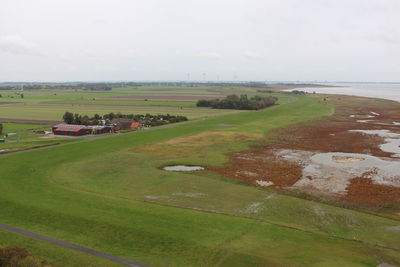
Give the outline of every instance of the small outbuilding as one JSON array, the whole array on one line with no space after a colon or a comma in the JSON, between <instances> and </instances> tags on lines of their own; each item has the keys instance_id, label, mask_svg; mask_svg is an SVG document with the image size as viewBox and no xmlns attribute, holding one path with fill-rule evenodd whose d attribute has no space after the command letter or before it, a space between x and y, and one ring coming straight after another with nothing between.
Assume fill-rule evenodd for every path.
<instances>
[{"instance_id":1,"label":"small outbuilding","mask_svg":"<svg viewBox=\"0 0 400 267\"><path fill-rule=\"evenodd\" d=\"M115 125L116 130L138 130L142 127L142 123L133 120L127 119L123 119L119 118L121 119L116 119L112 121L112 124Z\"/></svg>"},{"instance_id":2,"label":"small outbuilding","mask_svg":"<svg viewBox=\"0 0 400 267\"><path fill-rule=\"evenodd\" d=\"M88 133L91 134L101 134L110 133L114 132L114 131L113 127L109 126L106 126L98 125L96 126L87 126Z\"/></svg>"}]
</instances>

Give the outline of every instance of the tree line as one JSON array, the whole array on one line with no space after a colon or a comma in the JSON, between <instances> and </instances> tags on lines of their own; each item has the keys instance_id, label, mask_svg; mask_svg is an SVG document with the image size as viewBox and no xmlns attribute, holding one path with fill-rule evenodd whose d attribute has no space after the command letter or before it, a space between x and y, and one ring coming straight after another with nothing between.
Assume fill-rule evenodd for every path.
<instances>
[{"instance_id":1,"label":"tree line","mask_svg":"<svg viewBox=\"0 0 400 267\"><path fill-rule=\"evenodd\" d=\"M157 126L185 121L189 121L187 117L179 115L161 114L154 115L150 114L134 114L110 113L102 115L96 114L94 116L82 115L75 113L65 112L62 118L64 122L68 124L85 125L101 125L104 121L107 126L113 123L113 120L124 119L128 119L134 121L141 122L142 125L148 127L153 126Z\"/></svg>"},{"instance_id":2,"label":"tree line","mask_svg":"<svg viewBox=\"0 0 400 267\"><path fill-rule=\"evenodd\" d=\"M283 93L286 93L300 95L306 95L307 93L307 92L300 90L293 90L291 91L287 91Z\"/></svg>"},{"instance_id":3,"label":"tree line","mask_svg":"<svg viewBox=\"0 0 400 267\"><path fill-rule=\"evenodd\" d=\"M271 106L275 104L277 100L277 98L273 96L255 96L249 97L245 94L239 96L237 95L228 95L225 99L219 100L221 99L203 100L198 100L197 105L199 107L210 107L218 109L227 109L250 110L257 110L265 108Z\"/></svg>"}]
</instances>

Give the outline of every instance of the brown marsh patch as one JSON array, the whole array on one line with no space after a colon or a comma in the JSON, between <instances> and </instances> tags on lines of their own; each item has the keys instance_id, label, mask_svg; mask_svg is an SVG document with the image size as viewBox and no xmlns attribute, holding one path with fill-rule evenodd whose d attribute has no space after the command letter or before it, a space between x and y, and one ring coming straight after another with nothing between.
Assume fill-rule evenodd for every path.
<instances>
[{"instance_id":1,"label":"brown marsh patch","mask_svg":"<svg viewBox=\"0 0 400 267\"><path fill-rule=\"evenodd\" d=\"M300 160L297 162L278 155L273 152L282 150L301 151L305 153L321 153L338 152L369 155L377 157L391 158L392 154L382 150L380 146L386 141L382 136L362 134L353 130L387 130L395 133L400 132L399 126L390 122L400 121L400 104L392 101L346 96L323 95L320 102L335 105L335 111L333 115L307 122L292 125L271 131L261 142L259 146L247 151L231 153L231 159L229 167L215 168L217 172L234 179L240 179L252 184L258 184L262 181L273 183L273 188L291 190L292 186L302 177L305 166ZM361 177L351 180L350 185L344 184L342 185L347 191L345 196L340 197L340 199L378 205L399 204L399 187L378 184L374 184L372 180ZM337 163L351 164L365 161L364 157L358 156L351 157L334 155L332 160ZM314 179L310 176L304 177L308 179ZM329 191L323 191L320 193L329 193ZM337 197L335 193L330 195ZM364 122L359 119L368 120Z\"/></svg>"}]
</instances>

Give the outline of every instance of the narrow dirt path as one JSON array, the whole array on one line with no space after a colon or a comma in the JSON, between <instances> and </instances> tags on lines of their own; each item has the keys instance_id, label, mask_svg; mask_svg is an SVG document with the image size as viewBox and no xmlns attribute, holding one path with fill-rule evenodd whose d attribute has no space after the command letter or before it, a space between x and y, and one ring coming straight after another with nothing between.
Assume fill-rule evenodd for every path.
<instances>
[{"instance_id":1,"label":"narrow dirt path","mask_svg":"<svg viewBox=\"0 0 400 267\"><path fill-rule=\"evenodd\" d=\"M137 262L119 257L108 254L88 248L83 247L52 238L30 232L17 228L2 224L0 224L0 229L1 229L17 233L26 236L41 240L71 249L86 253L112 261L126 265L136 267L149 267L151 266Z\"/></svg>"}]
</instances>

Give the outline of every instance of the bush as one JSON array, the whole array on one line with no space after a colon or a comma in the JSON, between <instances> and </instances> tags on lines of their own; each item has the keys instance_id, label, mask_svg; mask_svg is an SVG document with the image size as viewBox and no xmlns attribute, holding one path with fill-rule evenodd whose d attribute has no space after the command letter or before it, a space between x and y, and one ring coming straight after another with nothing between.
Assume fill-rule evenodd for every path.
<instances>
[{"instance_id":1,"label":"bush","mask_svg":"<svg viewBox=\"0 0 400 267\"><path fill-rule=\"evenodd\" d=\"M271 106L275 104L278 98L271 96L254 96L250 98L246 95L228 95L225 99L219 100L220 99L206 100L200 100L196 103L198 107L210 107L218 109L228 109L249 110L257 110Z\"/></svg>"}]
</instances>

